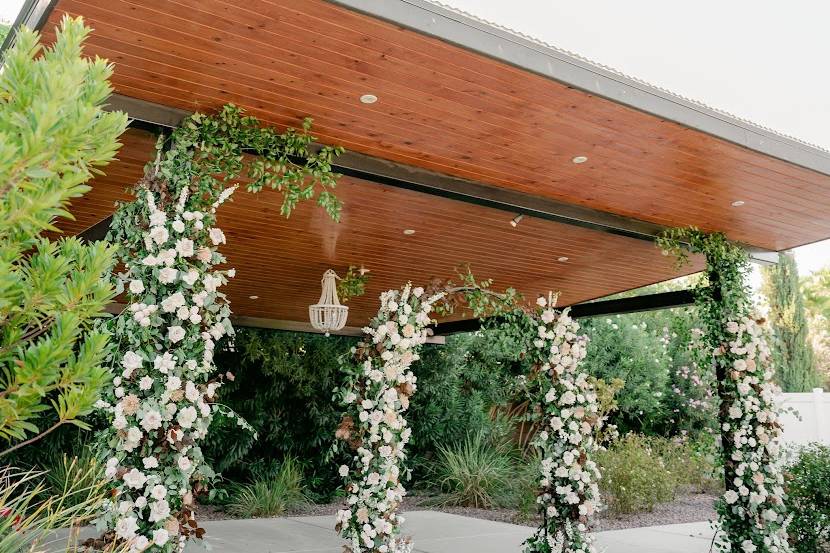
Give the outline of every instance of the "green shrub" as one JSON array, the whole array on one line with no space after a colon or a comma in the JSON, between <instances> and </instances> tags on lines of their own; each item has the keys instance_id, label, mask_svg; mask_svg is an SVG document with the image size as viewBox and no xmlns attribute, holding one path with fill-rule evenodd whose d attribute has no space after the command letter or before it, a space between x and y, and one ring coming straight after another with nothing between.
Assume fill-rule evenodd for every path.
<instances>
[{"instance_id":1,"label":"green shrub","mask_svg":"<svg viewBox=\"0 0 830 553\"><path fill-rule=\"evenodd\" d=\"M483 508L508 505L513 495L517 468L515 451L504 443L495 443L481 432L470 435L461 442L449 447L439 446L435 462L432 468L431 482L433 486L443 492L442 504Z\"/></svg>"},{"instance_id":2,"label":"green shrub","mask_svg":"<svg viewBox=\"0 0 830 553\"><path fill-rule=\"evenodd\" d=\"M63 18L53 46L43 47L38 34L23 28L16 36L15 46L5 53L0 78L0 285L0 436L0 456L24 446L62 426L72 424L86 429L84 422L111 376L104 362L108 351L108 334L97 327L115 291L109 280L116 249L102 242L87 244L74 237L51 241L43 234L56 232L56 220L68 216L69 202L89 191L88 181L113 159L120 145L116 139L126 128L127 118L124 113L103 111L103 105L112 91L108 81L113 69L103 60L82 58L82 46L90 31L81 19Z\"/></svg>"},{"instance_id":3,"label":"green shrub","mask_svg":"<svg viewBox=\"0 0 830 553\"><path fill-rule=\"evenodd\" d=\"M596 456L602 473L600 486L604 501L612 512L621 514L653 509L657 503L669 501L675 496L675 480L661 457L655 452L649 439L638 434L627 434L611 447Z\"/></svg>"},{"instance_id":4,"label":"green shrub","mask_svg":"<svg viewBox=\"0 0 830 553\"><path fill-rule=\"evenodd\" d=\"M416 480L423 475L440 446L462 442L470 435L478 433L489 435L495 431L491 410L495 406L509 402L516 375L525 373L527 369L522 366L514 341L506 340L504 334L497 330L487 330L482 332L450 336L444 345L425 347L421 353L421 359L413 365L413 371L418 378L418 390L412 397L407 416L412 432L410 455Z\"/></svg>"},{"instance_id":5,"label":"green shrub","mask_svg":"<svg viewBox=\"0 0 830 553\"><path fill-rule=\"evenodd\" d=\"M797 553L815 553L821 551L830 551L830 447L814 444L801 451L796 461L788 469L788 506L793 518L789 528L789 534L792 545Z\"/></svg>"},{"instance_id":6,"label":"green shrub","mask_svg":"<svg viewBox=\"0 0 830 553\"><path fill-rule=\"evenodd\" d=\"M220 371L232 371L237 378L220 389L220 402L229 406L257 430L258 438L240 432L235 420L216 419L203 450L217 471L226 477L241 481L254 478L251 468L288 457L300 458L308 468L309 492L326 501L340 483L335 464L326 459L339 419L339 410L332 398L332 391L339 382L338 357L347 353L356 340L352 337L330 336L249 328L239 328L235 337L234 351L224 351L216 357Z\"/></svg>"},{"instance_id":7,"label":"green shrub","mask_svg":"<svg viewBox=\"0 0 830 553\"><path fill-rule=\"evenodd\" d=\"M52 493L43 473L38 471L23 471L10 467L0 468L0 505L2 509L0 516L0 552L5 553L48 550L57 551L56 544L59 540L54 533L58 529L70 527L77 528L88 523L96 516L108 494L106 480L95 477L93 467L84 468L77 465L72 465L71 460L67 471L77 477L73 479L67 479L58 493ZM77 532L69 532L65 551L76 551Z\"/></svg>"},{"instance_id":8,"label":"green shrub","mask_svg":"<svg viewBox=\"0 0 830 553\"><path fill-rule=\"evenodd\" d=\"M678 437L668 439L657 437L651 437L647 439L651 451L660 458L674 481L675 495L679 492L704 493L720 493L722 486L722 471L716 468L716 458L718 451L714 439L711 435L701 435L694 441L689 440Z\"/></svg>"},{"instance_id":9,"label":"green shrub","mask_svg":"<svg viewBox=\"0 0 830 553\"><path fill-rule=\"evenodd\" d=\"M277 471L264 471L256 476L250 484L237 486L232 491L228 509L231 514L245 518L281 516L286 510L308 502L304 489L302 468L296 458L288 456L284 459Z\"/></svg>"},{"instance_id":10,"label":"green shrub","mask_svg":"<svg viewBox=\"0 0 830 553\"><path fill-rule=\"evenodd\" d=\"M517 511L517 519L522 520L530 520L539 513L539 505L537 501L539 489L539 483L541 476L541 452L536 450L520 459L515 475L514 486L514 494L512 505Z\"/></svg>"}]
</instances>

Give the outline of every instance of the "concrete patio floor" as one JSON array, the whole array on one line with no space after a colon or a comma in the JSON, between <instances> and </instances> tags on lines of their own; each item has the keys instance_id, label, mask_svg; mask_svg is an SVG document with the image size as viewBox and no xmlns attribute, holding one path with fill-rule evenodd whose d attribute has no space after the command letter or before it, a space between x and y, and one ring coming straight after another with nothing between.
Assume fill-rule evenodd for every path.
<instances>
[{"instance_id":1,"label":"concrete patio floor","mask_svg":"<svg viewBox=\"0 0 830 553\"><path fill-rule=\"evenodd\" d=\"M224 553L342 553L342 542L333 531L333 516L311 516L283 518L216 521L203 523L207 532L206 541L212 551ZM528 527L490 521L431 511L414 511L405 513L404 533L414 537L416 553L520 553L521 544L533 531ZM600 532L596 534L598 549L607 553L708 553L713 534L707 522L695 523ZM197 553L204 550L201 545L193 544L186 549L186 553Z\"/></svg>"}]
</instances>

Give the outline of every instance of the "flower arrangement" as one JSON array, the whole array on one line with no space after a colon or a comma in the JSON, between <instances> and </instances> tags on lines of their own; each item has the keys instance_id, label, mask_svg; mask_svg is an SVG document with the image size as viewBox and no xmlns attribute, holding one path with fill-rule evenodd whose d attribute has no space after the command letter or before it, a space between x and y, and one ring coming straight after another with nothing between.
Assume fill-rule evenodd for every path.
<instances>
[{"instance_id":1,"label":"flower arrangement","mask_svg":"<svg viewBox=\"0 0 830 553\"><path fill-rule=\"evenodd\" d=\"M706 278L696 289L696 302L702 325L697 354L699 366L713 366L716 376L719 401L718 417L721 441L721 455L726 491L716 504L718 514L716 543L719 550L734 553L789 553L787 529L790 519L786 510L780 452L777 439L781 434L778 411L773 399L776 389L772 381L774 374L762 320L753 310L746 281L749 264L747 251L720 233L707 234L695 228L671 229L658 242L665 254L673 253L682 264L690 253L703 254L706 262Z\"/></svg>"},{"instance_id":2,"label":"flower arrangement","mask_svg":"<svg viewBox=\"0 0 830 553\"><path fill-rule=\"evenodd\" d=\"M233 330L229 321L230 309L221 287L235 274L233 269L219 270L214 267L226 261L216 248L226 242L223 232L214 225L216 209L235 191L233 186L222 191L206 211L202 209L198 197L189 202L189 188L182 188L176 202L160 203L160 195L146 187L139 190L137 203L149 222L139 242L133 245L135 255L126 258L121 282L127 289L129 301L125 314L118 319L116 333L124 348L109 398L98 406L109 415L110 426L105 432L109 455L106 464L106 477L113 481L114 496L105 502L99 524L113 530L116 539L129 543L134 550L176 551L191 533L200 538L204 531L196 525L192 515L193 491L200 492L215 475L204 462L199 443L206 437L216 407L213 403L223 378L213 378L215 343Z\"/></svg>"},{"instance_id":3,"label":"flower arrangement","mask_svg":"<svg viewBox=\"0 0 830 553\"><path fill-rule=\"evenodd\" d=\"M403 414L409 406L409 398L415 392L417 379L410 369L411 364L418 359L418 350L426 341L434 303L443 297L443 292L426 298L425 289L408 284L401 290L390 290L380 295L381 306L377 315L364 330L364 339L351 351L353 363L344 364L348 382L334 393L347 410L335 434L341 447L352 453L350 463L340 466L339 473L344 479L348 505L337 513L336 529L347 541L346 550L353 553L409 553L412 549L411 539L400 536L400 525L403 521L396 511L406 492L402 483L405 448L411 433Z\"/></svg>"},{"instance_id":4,"label":"flower arrangement","mask_svg":"<svg viewBox=\"0 0 830 553\"><path fill-rule=\"evenodd\" d=\"M602 422L594 385L586 373L579 370L580 363L586 354L587 337L578 334L579 324L570 317L567 309L561 312L554 311L552 298L539 297L536 311L527 315L536 321L537 335L533 342L534 370L525 383L533 407L529 412L539 428L533 443L542 453L538 501L543 518L542 524L535 534L525 542L524 553L587 553L595 551L587 531L588 518L600 508L598 484L601 472L592 457L598 448L594 438Z\"/></svg>"},{"instance_id":5,"label":"flower arrangement","mask_svg":"<svg viewBox=\"0 0 830 553\"><path fill-rule=\"evenodd\" d=\"M217 390L232 374L216 376L213 355L218 340L232 333L230 304L221 289L234 275L234 269L217 269L227 261L217 249L227 241L223 232L216 224L216 211L237 190L233 180L244 176L252 193L269 187L282 193L281 212L287 217L299 201L313 199L336 220L340 214L340 203L331 191L338 176L331 172L331 160L343 150L335 146L312 150L314 139L308 132L312 121L305 120L302 132L291 129L279 134L230 104L214 115L193 114L167 140L159 139L157 159L145 169L145 176L136 187L136 201L120 205L114 216L108 239L118 244L124 271L117 277L118 290L127 292L128 308L114 320L113 386L98 405L108 418L109 427L99 435L107 452L106 475L112 484L111 499L105 502L97 526L108 531L102 540L105 546L115 542L136 551L167 553L182 550L187 538L204 536L193 515L194 494L205 493L215 474L204 461L200 447L216 411L234 417L230 410L215 402ZM238 424L252 432L246 422L235 416Z\"/></svg>"},{"instance_id":6,"label":"flower arrangement","mask_svg":"<svg viewBox=\"0 0 830 553\"><path fill-rule=\"evenodd\" d=\"M754 313L747 316L731 319L725 324L730 340L714 352L719 362L732 368L722 384L722 397L727 398L722 405L722 430L729 441L724 444L726 471L733 477L716 506L719 516L719 525L725 536L740 536L740 543L721 540L720 550L734 551L738 545L743 553L752 553L757 551L782 552L789 551L787 528L789 522L784 503L785 495L779 441L781 430L774 398L779 389L772 380L773 375L763 319Z\"/></svg>"}]
</instances>

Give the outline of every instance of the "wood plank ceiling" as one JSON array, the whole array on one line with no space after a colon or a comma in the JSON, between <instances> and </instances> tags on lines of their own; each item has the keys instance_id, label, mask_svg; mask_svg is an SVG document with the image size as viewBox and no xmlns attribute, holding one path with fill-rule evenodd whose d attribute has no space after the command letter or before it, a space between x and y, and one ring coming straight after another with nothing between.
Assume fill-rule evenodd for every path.
<instances>
[{"instance_id":1,"label":"wood plank ceiling","mask_svg":"<svg viewBox=\"0 0 830 553\"><path fill-rule=\"evenodd\" d=\"M348 149L469 179L670 226L696 225L706 230L726 230L731 238L764 248L779 250L830 237L830 178L566 86L429 37L320 0L138 0L59 0L48 21L46 35L63 14L83 15L94 28L86 52L108 58L115 64L114 86L120 94L189 110L211 110L232 101L269 123L280 126L297 125L303 116L313 115L321 142L342 144ZM363 105L358 98L369 92L379 97L377 104ZM588 156L587 164L573 164L573 156ZM731 205L736 199L745 202L739 209Z\"/></svg>"},{"instance_id":2,"label":"wood plank ceiling","mask_svg":"<svg viewBox=\"0 0 830 553\"><path fill-rule=\"evenodd\" d=\"M363 265L372 271L367 294L351 302L349 325L364 325L377 310L377 297L383 290L399 287L408 280L426 284L430 279L454 277L456 268L469 263L476 276L495 279L495 287L514 286L531 299L550 290L562 290L561 306L679 276L669 260L650 242L527 217L515 229L509 224L511 213L343 177L336 191L345 203L341 223L335 223L318 207L305 203L287 220L279 216L280 196L272 190L253 195L241 190L221 210L219 223L229 239L223 251L238 274L228 288L235 315L285 321L307 321L307 306L319 299L321 273L332 267L342 274L350 264ZM153 156L154 136L133 128L124 135L118 161L105 168L106 175L95 179L90 192L71 206L75 221L62 221L59 226L67 233L79 233L112 212L114 201L131 199L128 189L140 177L143 165ZM699 259L686 272L700 269ZM405 229L416 230L414 235L403 235Z\"/></svg>"}]
</instances>

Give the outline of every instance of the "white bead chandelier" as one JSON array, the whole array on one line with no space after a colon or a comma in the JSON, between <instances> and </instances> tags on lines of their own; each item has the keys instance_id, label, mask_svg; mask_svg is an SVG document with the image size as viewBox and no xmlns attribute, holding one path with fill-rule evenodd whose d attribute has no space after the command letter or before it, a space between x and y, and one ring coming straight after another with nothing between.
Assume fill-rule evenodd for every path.
<instances>
[{"instance_id":1,"label":"white bead chandelier","mask_svg":"<svg viewBox=\"0 0 830 553\"><path fill-rule=\"evenodd\" d=\"M324 274L322 280L322 293L317 304L309 305L309 315L312 326L316 329L323 332L328 336L330 332L340 330L345 326L348 313L348 307L340 304L337 294L336 285L336 279L339 278L333 270L329 269Z\"/></svg>"}]
</instances>

